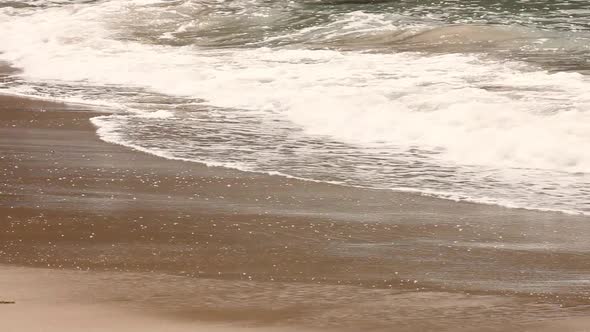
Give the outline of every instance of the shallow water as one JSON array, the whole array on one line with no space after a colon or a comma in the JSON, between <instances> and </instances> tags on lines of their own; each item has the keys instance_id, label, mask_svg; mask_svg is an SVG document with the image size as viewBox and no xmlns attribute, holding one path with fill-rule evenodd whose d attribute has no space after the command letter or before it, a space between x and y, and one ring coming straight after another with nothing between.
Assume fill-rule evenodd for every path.
<instances>
[{"instance_id":1,"label":"shallow water","mask_svg":"<svg viewBox=\"0 0 590 332\"><path fill-rule=\"evenodd\" d=\"M118 113L94 119L101 138L165 157L355 186L410 191L452 199L572 213L590 213L590 77L590 14L584 1L393 1L169 1L147 0L115 1L32 1L0 2L0 58L23 71L0 82L3 91L101 105Z\"/></svg>"}]
</instances>

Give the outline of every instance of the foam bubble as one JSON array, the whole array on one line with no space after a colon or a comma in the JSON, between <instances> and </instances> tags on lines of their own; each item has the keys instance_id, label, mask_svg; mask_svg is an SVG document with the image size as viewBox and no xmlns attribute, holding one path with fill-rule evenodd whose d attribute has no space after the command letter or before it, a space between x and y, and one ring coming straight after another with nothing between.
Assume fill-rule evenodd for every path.
<instances>
[{"instance_id":1,"label":"foam bubble","mask_svg":"<svg viewBox=\"0 0 590 332\"><path fill-rule=\"evenodd\" d=\"M137 115L142 118L157 119L166 119L174 116L174 113L170 111L164 110L156 110L158 111L146 112L141 112Z\"/></svg>"}]
</instances>

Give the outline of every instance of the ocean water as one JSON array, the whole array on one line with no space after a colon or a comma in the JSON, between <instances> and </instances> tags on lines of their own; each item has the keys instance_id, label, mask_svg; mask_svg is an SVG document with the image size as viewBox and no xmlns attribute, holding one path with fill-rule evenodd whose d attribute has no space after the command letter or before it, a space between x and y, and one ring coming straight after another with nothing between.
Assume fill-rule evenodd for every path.
<instances>
[{"instance_id":1,"label":"ocean water","mask_svg":"<svg viewBox=\"0 0 590 332\"><path fill-rule=\"evenodd\" d=\"M0 81L0 92L94 104L114 113L93 119L100 138L164 157L345 185L414 192L443 198L576 214L590 214L590 8L586 1L526 0L505 1L477 0L470 1L256 0L102 0L54 1L48 0L0 1L0 58L21 71Z\"/></svg>"}]
</instances>

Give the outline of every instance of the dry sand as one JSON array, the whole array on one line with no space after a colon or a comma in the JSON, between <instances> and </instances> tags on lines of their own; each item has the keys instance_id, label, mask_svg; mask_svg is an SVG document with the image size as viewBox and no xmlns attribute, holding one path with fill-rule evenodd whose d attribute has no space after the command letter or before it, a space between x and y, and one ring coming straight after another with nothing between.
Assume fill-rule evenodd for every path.
<instances>
[{"instance_id":1,"label":"dry sand","mask_svg":"<svg viewBox=\"0 0 590 332\"><path fill-rule=\"evenodd\" d=\"M0 249L0 285L0 300L17 300L15 305L0 305L0 319L13 331L80 331L79 324L110 331L159 330L203 328L200 322L231 323L230 329L248 327L282 329L289 327L314 329L406 331L535 331L539 330L584 331L590 300L590 249L585 234L590 234L590 218L448 201L408 194L351 188L208 167L193 163L166 160L99 141L88 119L99 114L72 106L5 96L0 98Z\"/></svg>"}]
</instances>

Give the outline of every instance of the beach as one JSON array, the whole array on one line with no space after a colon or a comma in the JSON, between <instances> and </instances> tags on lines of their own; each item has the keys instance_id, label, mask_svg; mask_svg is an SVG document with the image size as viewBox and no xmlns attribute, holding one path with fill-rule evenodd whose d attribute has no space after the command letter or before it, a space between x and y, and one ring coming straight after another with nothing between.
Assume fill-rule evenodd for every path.
<instances>
[{"instance_id":1,"label":"beach","mask_svg":"<svg viewBox=\"0 0 590 332\"><path fill-rule=\"evenodd\" d=\"M590 75L590 15L586 1L533 0L495 1L242 0L222 1L191 0L25 0L0 2L0 332L137 331L287 332L358 331L431 332L506 331L590 331Z\"/></svg>"},{"instance_id":2,"label":"beach","mask_svg":"<svg viewBox=\"0 0 590 332\"><path fill-rule=\"evenodd\" d=\"M203 323L224 324L222 328L405 331L555 331L584 331L589 297L586 277L590 270L584 236L589 230L588 217L451 201L409 193L348 187L206 166L197 163L169 160L100 141L89 119L104 114L87 107L4 96L0 100L0 138L2 183L0 201L1 300L14 300L15 304L0 305L0 319L13 331L48 329L49 318L55 331L77 329L66 315L73 306L84 312L82 321L97 330L158 328L153 324L171 324L181 330L195 329ZM38 314L39 319L25 319Z\"/></svg>"}]
</instances>

